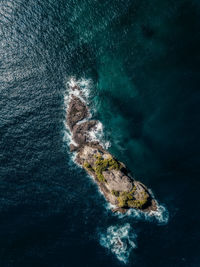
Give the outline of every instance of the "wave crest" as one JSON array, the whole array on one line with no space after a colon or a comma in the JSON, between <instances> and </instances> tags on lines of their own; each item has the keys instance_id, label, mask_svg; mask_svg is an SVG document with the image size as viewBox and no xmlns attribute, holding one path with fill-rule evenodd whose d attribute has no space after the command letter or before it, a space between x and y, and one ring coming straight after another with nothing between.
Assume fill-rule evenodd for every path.
<instances>
[{"instance_id":1,"label":"wave crest","mask_svg":"<svg viewBox=\"0 0 200 267\"><path fill-rule=\"evenodd\" d=\"M110 250L117 258L119 260L127 264L129 256L132 250L137 247L136 244L136 240L137 236L135 233L131 232L131 227L129 223L124 224L126 225L120 226L112 226L108 227L106 232L105 234L101 234L100 239L100 244L104 247Z\"/></svg>"},{"instance_id":2,"label":"wave crest","mask_svg":"<svg viewBox=\"0 0 200 267\"><path fill-rule=\"evenodd\" d=\"M90 104L90 101L91 91L93 87L93 83L91 79L86 79L82 78L77 80L75 77L70 77L67 82L66 85L66 91L64 95L64 99L65 115L72 96L80 97L81 101L82 101L88 105ZM103 125L99 120L95 127L90 130L88 134L89 140L92 141L99 141L102 146L106 149L111 146L110 142L105 140ZM66 119L64 119L64 130L63 141L67 143L68 147L71 144L77 145L76 144L73 140L68 126L66 122ZM92 117L91 112L95 114L95 110L89 110L89 119ZM77 123L78 124L88 120L88 119L85 119ZM76 89L76 86L80 87L78 88L80 89Z\"/></svg>"},{"instance_id":3,"label":"wave crest","mask_svg":"<svg viewBox=\"0 0 200 267\"><path fill-rule=\"evenodd\" d=\"M147 221L152 222L154 222L160 225L164 225L168 223L169 219L169 213L167 209L164 205L161 205L157 204L158 209L155 211L145 212L138 210L134 209L130 209L125 213L123 214L119 212L114 213L114 216L116 216L120 219L124 218L125 217L133 218L137 220ZM109 205L106 205L107 210L109 210L109 211L114 208L113 205L107 204ZM113 212L112 213L113 215Z\"/></svg>"}]
</instances>

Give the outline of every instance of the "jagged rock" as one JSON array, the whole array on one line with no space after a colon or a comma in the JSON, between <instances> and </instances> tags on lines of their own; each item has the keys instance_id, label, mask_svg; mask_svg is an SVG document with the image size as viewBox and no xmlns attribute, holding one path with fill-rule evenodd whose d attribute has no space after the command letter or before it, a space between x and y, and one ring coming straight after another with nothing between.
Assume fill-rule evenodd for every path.
<instances>
[{"instance_id":1,"label":"jagged rock","mask_svg":"<svg viewBox=\"0 0 200 267\"><path fill-rule=\"evenodd\" d=\"M110 170L109 169L103 172L103 177L104 175L106 182L107 180L107 186L110 191L114 190L115 191L131 191L132 187L133 189L132 179L124 174L121 170L114 170L116 169Z\"/></svg>"},{"instance_id":2,"label":"jagged rock","mask_svg":"<svg viewBox=\"0 0 200 267\"><path fill-rule=\"evenodd\" d=\"M72 130L75 124L76 124L80 121L88 117L89 115L88 109L86 105L83 101L81 101L79 97L73 96L72 95L71 101L70 101L67 113L67 124L72 132Z\"/></svg>"},{"instance_id":3,"label":"jagged rock","mask_svg":"<svg viewBox=\"0 0 200 267\"><path fill-rule=\"evenodd\" d=\"M95 127L98 121L94 120L86 120L89 116L88 108L84 102L78 97L72 96L67 113L67 123L70 129L73 139L77 145L70 144L70 151L77 151L76 162L80 165L93 177L107 201L116 206L114 212L118 211L123 213L127 211L128 209L133 208L139 209L144 211L157 210L157 204L147 187L140 182L133 179L126 166L121 162L116 159L107 151L102 147L98 141L94 142L91 142L89 134L90 130ZM78 86L73 86L72 90L80 90Z\"/></svg>"},{"instance_id":4,"label":"jagged rock","mask_svg":"<svg viewBox=\"0 0 200 267\"><path fill-rule=\"evenodd\" d=\"M132 207L144 210L153 210L156 208L153 200L150 194L147 189L143 184L139 182L134 180L128 172L125 165L115 159L110 153L105 150L99 145L90 145L89 143L82 146L76 158L78 164L84 167L89 174L94 177L95 180L99 186L105 197L111 204L118 206L118 210L123 212Z\"/></svg>"},{"instance_id":5,"label":"jagged rock","mask_svg":"<svg viewBox=\"0 0 200 267\"><path fill-rule=\"evenodd\" d=\"M88 121L80 123L75 125L72 131L73 140L79 145L81 145L85 143L89 142L89 137L88 132L93 128L96 126L97 122L96 120L90 120L92 121Z\"/></svg>"},{"instance_id":6,"label":"jagged rock","mask_svg":"<svg viewBox=\"0 0 200 267\"><path fill-rule=\"evenodd\" d=\"M78 146L73 145L75 144L70 144L70 152L72 152L77 151L78 147Z\"/></svg>"}]
</instances>

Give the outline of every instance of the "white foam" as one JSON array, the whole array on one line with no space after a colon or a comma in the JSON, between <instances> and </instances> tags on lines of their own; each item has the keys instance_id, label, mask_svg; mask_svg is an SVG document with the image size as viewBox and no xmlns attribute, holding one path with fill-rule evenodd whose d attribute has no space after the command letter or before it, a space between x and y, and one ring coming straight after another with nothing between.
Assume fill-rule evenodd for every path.
<instances>
[{"instance_id":1,"label":"white foam","mask_svg":"<svg viewBox=\"0 0 200 267\"><path fill-rule=\"evenodd\" d=\"M111 211L117 208L117 206L112 204L111 203L106 201L105 206L105 207L107 211Z\"/></svg>"},{"instance_id":2,"label":"white foam","mask_svg":"<svg viewBox=\"0 0 200 267\"><path fill-rule=\"evenodd\" d=\"M75 77L70 77L67 82L67 88L64 98L65 111L67 111L67 108L72 95L74 95L78 97L87 104L89 100L90 92L93 85L92 81L90 79L86 79L82 78L77 80ZM118 212L114 214L121 218L129 216L139 220L155 221L159 224L166 224L169 219L169 215L168 211L166 207L157 203L158 208L157 211L145 212L140 211L135 209L130 209L126 214L122 214ZM110 142L105 140L103 125L99 120L95 127L94 127L88 132L88 136L90 141L98 141L106 149L111 146ZM77 145L72 138L70 130L65 119L64 124L64 135L63 140L67 143L68 147L71 144ZM114 207L108 204L106 208L110 210ZM75 154L71 153L73 162L75 158ZM77 123L82 123L88 119L85 119ZM75 86L77 86L81 89L74 89ZM151 193L153 197L153 192L151 192ZM91 118L91 113L90 116Z\"/></svg>"},{"instance_id":3,"label":"white foam","mask_svg":"<svg viewBox=\"0 0 200 267\"><path fill-rule=\"evenodd\" d=\"M76 96L77 97L83 102L87 105L89 104L89 98L92 86L92 81L89 79L81 79L77 80L73 77L70 77L66 83L66 90L64 95L64 99L65 111L67 111L68 106L70 101L71 101L72 96ZM76 89L76 85L78 88L80 89ZM89 114L90 116L91 118L91 114Z\"/></svg>"},{"instance_id":4,"label":"white foam","mask_svg":"<svg viewBox=\"0 0 200 267\"><path fill-rule=\"evenodd\" d=\"M97 141L100 142L101 145L106 149L107 149L111 146L110 142L105 140L104 134L103 125L99 120L98 123L94 126L96 127L91 128L89 132L88 133L88 137L90 141L95 141L93 142Z\"/></svg>"},{"instance_id":5,"label":"white foam","mask_svg":"<svg viewBox=\"0 0 200 267\"><path fill-rule=\"evenodd\" d=\"M160 225L164 225L168 223L169 219L169 213L166 207L165 206L160 204L156 201L157 209L156 211L144 212L137 209L129 209L126 213L116 212L114 213L112 212L113 215L118 217L120 219L127 217L133 218L137 220L147 221L154 222ZM109 212L118 207L109 203L107 203L106 202L105 207ZM153 192L149 189L150 192L153 198L155 199Z\"/></svg>"},{"instance_id":6,"label":"white foam","mask_svg":"<svg viewBox=\"0 0 200 267\"><path fill-rule=\"evenodd\" d=\"M70 77L67 82L67 88L70 95L74 95L80 98L81 98L82 101L87 102L89 99L91 89L93 85L92 80L90 79L86 79L82 78L77 80L75 77ZM75 86L78 86L79 89L74 89Z\"/></svg>"},{"instance_id":7,"label":"white foam","mask_svg":"<svg viewBox=\"0 0 200 267\"><path fill-rule=\"evenodd\" d=\"M120 226L112 226L108 227L106 232L105 234L101 234L100 239L100 244L111 251L117 258L119 260L127 264L129 256L132 250L137 247L136 244L136 240L137 236L134 232L133 234L131 227L129 223L124 224L126 225Z\"/></svg>"},{"instance_id":8,"label":"white foam","mask_svg":"<svg viewBox=\"0 0 200 267\"><path fill-rule=\"evenodd\" d=\"M96 127L91 128L93 129L89 131L88 134L91 140L94 141L101 140L99 139L103 138L103 126L101 122L99 122L94 126Z\"/></svg>"},{"instance_id":9,"label":"white foam","mask_svg":"<svg viewBox=\"0 0 200 267\"><path fill-rule=\"evenodd\" d=\"M125 213L123 214L119 212L114 213L115 215L116 216L121 219L121 218L128 217L133 218L139 220L154 222L158 224L163 225L167 224L169 219L169 213L167 209L164 205L159 205L157 202L157 207L158 207L156 211L145 212L135 209L130 209ZM107 206L108 209L111 209L109 208L111 207Z\"/></svg>"},{"instance_id":10,"label":"white foam","mask_svg":"<svg viewBox=\"0 0 200 267\"><path fill-rule=\"evenodd\" d=\"M64 97L64 103L66 113L70 101L73 95L79 98L80 98L80 100L88 105L89 105L89 100L91 92L92 86L93 88L93 83L91 79L83 79L85 78L77 79L72 76L73 77L69 77L66 83L66 91ZM91 129L88 133L89 140L92 141L99 141L102 146L106 149L111 146L110 142L105 140L102 122L98 121L97 125ZM64 135L64 141L67 142L68 146L72 144L76 145L72 138L69 127L67 125L66 121L64 121L65 134ZM86 120L85 118L76 124L79 124L86 121L92 117L91 111L89 109L89 116ZM74 88L78 85L79 89Z\"/></svg>"},{"instance_id":11,"label":"white foam","mask_svg":"<svg viewBox=\"0 0 200 267\"><path fill-rule=\"evenodd\" d=\"M64 96L64 101L65 113L67 113L67 109L70 101L73 95L79 97L83 102L87 102L88 98L89 98L91 85L91 80L87 79L83 79L77 80L73 77L70 77L67 82L66 85L66 90ZM68 147L71 144L77 145L76 144L72 138L72 136L69 128L66 122L66 118L65 116L64 123L64 130L63 141L67 143ZM77 86L81 89L80 90L76 89L72 89L76 86Z\"/></svg>"}]
</instances>

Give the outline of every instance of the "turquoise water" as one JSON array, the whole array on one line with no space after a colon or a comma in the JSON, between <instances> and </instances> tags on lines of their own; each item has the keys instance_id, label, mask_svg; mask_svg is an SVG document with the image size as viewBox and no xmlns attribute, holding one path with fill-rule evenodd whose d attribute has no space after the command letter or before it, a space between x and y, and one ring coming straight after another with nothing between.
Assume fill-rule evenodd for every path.
<instances>
[{"instance_id":1,"label":"turquoise water","mask_svg":"<svg viewBox=\"0 0 200 267\"><path fill-rule=\"evenodd\" d=\"M102 266L169 267L173 266L196 267L200 264L199 251L199 164L200 135L199 120L200 48L199 25L200 5L198 0L189 1L183 0L170 1L120 0L107 1L85 0L48 0L12 1L6 0L0 2L0 33L1 37L0 56L0 133L0 215L1 219L0 242L0 266L41 266L98 267ZM94 116L102 122L103 127L104 141L110 143L109 151L126 164L135 177L150 187L161 206L159 214L149 217L134 211L126 216L113 215L91 178L75 165L69 152L67 131L64 124L66 113L67 83L72 76L90 82L90 106ZM117 245L120 241L124 244L119 251Z\"/></svg>"}]
</instances>

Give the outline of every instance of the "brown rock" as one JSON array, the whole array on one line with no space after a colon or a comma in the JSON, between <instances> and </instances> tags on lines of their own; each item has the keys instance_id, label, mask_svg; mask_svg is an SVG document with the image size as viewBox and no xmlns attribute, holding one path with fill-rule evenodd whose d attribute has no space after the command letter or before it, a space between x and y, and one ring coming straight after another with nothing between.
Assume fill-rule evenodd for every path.
<instances>
[{"instance_id":1,"label":"brown rock","mask_svg":"<svg viewBox=\"0 0 200 267\"><path fill-rule=\"evenodd\" d=\"M97 142L91 142L89 135L89 131L97 125L98 121L94 120L87 120L82 122L83 119L87 119L89 115L88 109L85 103L78 97L72 96L67 113L67 123L70 129L74 141L76 142L77 146L70 144L70 151L77 151L76 162L80 165L93 177L107 201L116 206L114 212L118 211L122 213L126 212L130 208L136 208L148 212L153 210L157 210L157 202L152 196L149 190L140 182L133 179L125 165L117 160ZM75 85L71 90L80 90L80 88Z\"/></svg>"},{"instance_id":2,"label":"brown rock","mask_svg":"<svg viewBox=\"0 0 200 267\"><path fill-rule=\"evenodd\" d=\"M69 104L68 110L67 113L67 123L71 131L76 123L88 117L89 115L88 109L84 102L81 101L80 98L76 97L77 96L72 96L72 98Z\"/></svg>"},{"instance_id":3,"label":"brown rock","mask_svg":"<svg viewBox=\"0 0 200 267\"><path fill-rule=\"evenodd\" d=\"M73 145L75 144L70 144L70 152L72 152L77 151L78 147L78 146Z\"/></svg>"},{"instance_id":4,"label":"brown rock","mask_svg":"<svg viewBox=\"0 0 200 267\"><path fill-rule=\"evenodd\" d=\"M94 178L100 189L107 200L109 202L117 207L117 211L126 212L129 208L134 207L140 209L144 211L148 211L157 209L156 204L147 188L140 182L136 181L129 175L125 165L123 163L123 168L119 168L115 167L114 168L105 167L101 173L105 180L99 180L98 176L99 172L97 168L96 162L101 158L100 162L100 169L106 161L110 159L114 159L114 162L118 162L110 153L105 150L99 145L91 144L87 143L82 146L77 155L76 160L80 165L84 167L89 174ZM126 199L122 207L123 202L123 198ZM120 204L119 197L120 195L121 202Z\"/></svg>"},{"instance_id":5,"label":"brown rock","mask_svg":"<svg viewBox=\"0 0 200 267\"><path fill-rule=\"evenodd\" d=\"M97 122L96 120L90 120L92 121L88 121L80 123L75 125L72 131L72 137L75 142L80 145L81 145L90 141L89 138L88 133L91 129L92 128L96 126Z\"/></svg>"}]
</instances>

